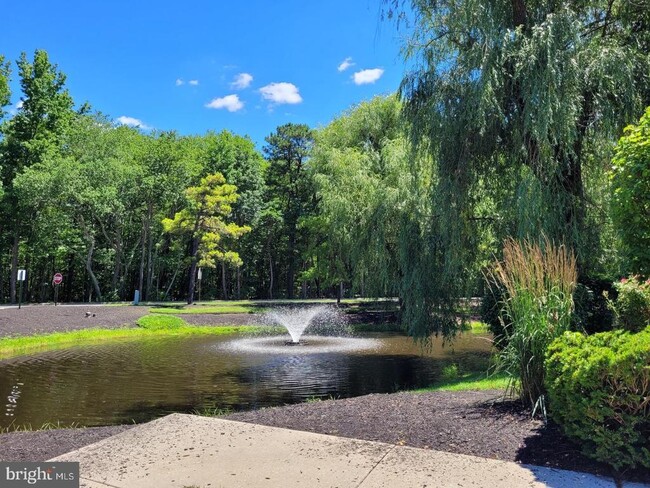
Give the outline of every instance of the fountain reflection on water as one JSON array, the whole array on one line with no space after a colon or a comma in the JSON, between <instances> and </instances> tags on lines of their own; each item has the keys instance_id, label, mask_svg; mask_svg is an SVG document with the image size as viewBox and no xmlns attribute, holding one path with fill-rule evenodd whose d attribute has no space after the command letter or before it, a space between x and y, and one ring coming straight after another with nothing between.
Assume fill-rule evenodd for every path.
<instances>
[{"instance_id":1,"label":"fountain reflection on water","mask_svg":"<svg viewBox=\"0 0 650 488\"><path fill-rule=\"evenodd\" d=\"M233 340L222 346L231 350L248 352L306 354L336 352L349 352L361 350L373 349L379 346L379 341L373 339L352 337L345 314L335 306L317 305L318 306L282 307L275 308L261 317L260 323L269 326L283 326L290 335L291 341L286 340L286 336L252 337ZM310 335L305 336L306 330Z\"/></svg>"}]
</instances>

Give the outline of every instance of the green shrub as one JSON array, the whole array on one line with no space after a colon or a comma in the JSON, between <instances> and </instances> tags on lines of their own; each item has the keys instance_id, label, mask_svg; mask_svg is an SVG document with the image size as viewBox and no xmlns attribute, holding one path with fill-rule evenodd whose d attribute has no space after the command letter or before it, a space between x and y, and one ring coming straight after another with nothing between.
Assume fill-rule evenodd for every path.
<instances>
[{"instance_id":1,"label":"green shrub","mask_svg":"<svg viewBox=\"0 0 650 488\"><path fill-rule=\"evenodd\" d=\"M615 314L617 327L634 332L638 332L648 325L650 325L650 281L641 282L636 276L628 279L623 279L614 285L618 295L615 301L610 302L611 308Z\"/></svg>"},{"instance_id":2,"label":"green shrub","mask_svg":"<svg viewBox=\"0 0 650 488\"><path fill-rule=\"evenodd\" d=\"M442 372L440 377L443 382L447 382L457 380L460 376L460 371L457 363L453 363L442 368Z\"/></svg>"},{"instance_id":3,"label":"green shrub","mask_svg":"<svg viewBox=\"0 0 650 488\"><path fill-rule=\"evenodd\" d=\"M137 320L137 325L140 327L151 330L158 330L178 328L187 324L185 321L178 317L167 315L162 315L155 314L144 316Z\"/></svg>"},{"instance_id":4,"label":"green shrub","mask_svg":"<svg viewBox=\"0 0 650 488\"><path fill-rule=\"evenodd\" d=\"M564 430L566 434L581 443L585 454L595 459L609 464L618 470L640 466L650 467L650 326L643 331L635 334L619 330L586 336L573 332L555 340L549 347L546 364L546 380L551 416Z\"/></svg>"}]
</instances>

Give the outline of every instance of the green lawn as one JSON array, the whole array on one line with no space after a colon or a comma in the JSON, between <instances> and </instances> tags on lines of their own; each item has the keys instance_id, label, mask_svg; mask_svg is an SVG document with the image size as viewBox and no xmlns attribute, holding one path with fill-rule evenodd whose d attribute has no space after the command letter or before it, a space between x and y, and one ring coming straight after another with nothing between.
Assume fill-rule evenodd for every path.
<instances>
[{"instance_id":1,"label":"green lawn","mask_svg":"<svg viewBox=\"0 0 650 488\"><path fill-rule=\"evenodd\" d=\"M472 320L467 322L463 328L463 330L467 330L474 334L485 334L490 332L487 324L479 321Z\"/></svg>"},{"instance_id":2,"label":"green lawn","mask_svg":"<svg viewBox=\"0 0 650 488\"><path fill-rule=\"evenodd\" d=\"M460 376L454 379L444 380L429 387L421 389L413 390L417 393L421 393L435 391L458 391L481 390L501 389L504 390L509 386L509 378L504 374L498 374L489 376L485 373L469 373Z\"/></svg>"},{"instance_id":3,"label":"green lawn","mask_svg":"<svg viewBox=\"0 0 650 488\"><path fill-rule=\"evenodd\" d=\"M149 312L156 314L171 314L175 315L182 314L240 314L261 312L260 308L249 305L230 305L208 306L201 305L197 306L193 305L192 306L180 307L165 307L151 308Z\"/></svg>"},{"instance_id":4,"label":"green lawn","mask_svg":"<svg viewBox=\"0 0 650 488\"><path fill-rule=\"evenodd\" d=\"M220 335L236 334L277 333L278 329L261 326L250 325L230 326L220 326L214 327L189 325L177 317L147 315L138 320L140 327L113 329L90 329L37 335L22 337L12 337L0 339L0 359L50 350L64 348L79 345L121 340L135 340L148 337L161 336Z\"/></svg>"}]
</instances>

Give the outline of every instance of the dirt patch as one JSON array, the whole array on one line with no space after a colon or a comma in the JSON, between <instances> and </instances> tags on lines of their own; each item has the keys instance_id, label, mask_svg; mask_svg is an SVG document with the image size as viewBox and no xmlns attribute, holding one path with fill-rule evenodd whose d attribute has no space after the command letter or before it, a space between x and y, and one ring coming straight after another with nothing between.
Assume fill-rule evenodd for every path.
<instances>
[{"instance_id":1,"label":"dirt patch","mask_svg":"<svg viewBox=\"0 0 650 488\"><path fill-rule=\"evenodd\" d=\"M120 306L66 305L60 305L56 306L49 304L47 305L33 305L25 306L20 309L14 308L8 308L0 309L0 337L15 336L20 336L94 328L120 328L126 326L134 326L137 319L148 313L148 307Z\"/></svg>"}]
</instances>

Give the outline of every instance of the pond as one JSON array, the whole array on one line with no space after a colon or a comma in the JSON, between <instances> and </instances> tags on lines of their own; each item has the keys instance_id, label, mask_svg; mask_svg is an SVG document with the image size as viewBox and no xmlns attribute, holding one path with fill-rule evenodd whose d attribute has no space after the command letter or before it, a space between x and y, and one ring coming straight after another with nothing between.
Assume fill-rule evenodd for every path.
<instances>
[{"instance_id":1,"label":"pond","mask_svg":"<svg viewBox=\"0 0 650 488\"><path fill-rule=\"evenodd\" d=\"M476 370L487 367L491 346L486 336L463 334L449 347L437 341L430 352L424 352L407 337L387 333L363 335L368 341L364 347L343 350L335 347L330 350L297 346L282 348L232 347L242 341L237 336L160 337L76 347L0 361L0 395L4 401L0 428L31 425L35 429L47 423L87 426L142 422L174 412L191 412L214 408L244 410L302 402L314 397L325 398L330 396L338 398L424 387L438 380L445 365L456 363L461 370Z\"/></svg>"}]
</instances>

